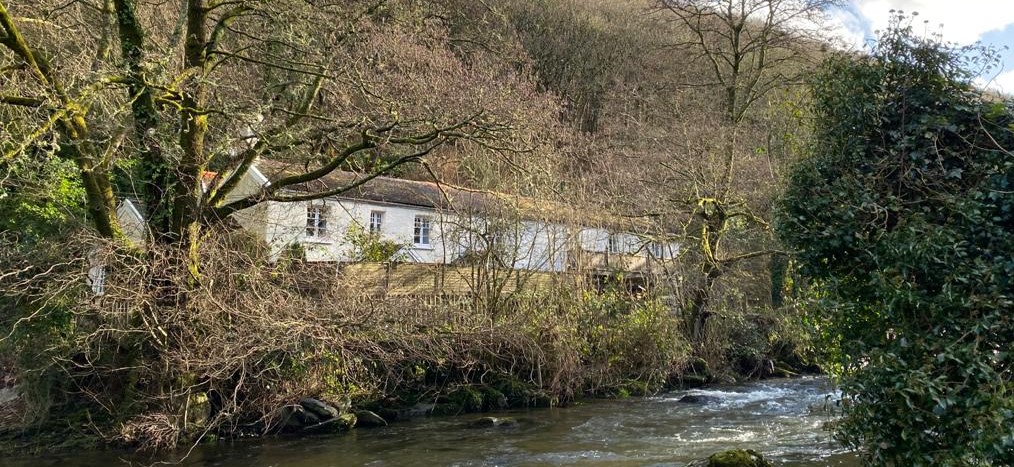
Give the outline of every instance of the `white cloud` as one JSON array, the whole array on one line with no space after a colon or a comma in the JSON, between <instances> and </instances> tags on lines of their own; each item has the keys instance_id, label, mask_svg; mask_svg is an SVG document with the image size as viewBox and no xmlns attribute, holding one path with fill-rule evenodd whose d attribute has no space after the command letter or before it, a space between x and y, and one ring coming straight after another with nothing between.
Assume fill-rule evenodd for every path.
<instances>
[{"instance_id":1,"label":"white cloud","mask_svg":"<svg viewBox=\"0 0 1014 467\"><path fill-rule=\"evenodd\" d=\"M913 19L913 27L918 33L923 26L928 34L941 32L945 41L961 44L970 44L978 40L987 32L1003 29L1007 25L1014 23L1014 1L980 0L962 0L958 2L946 0L852 0L855 8L869 24L871 30L884 29L889 25L891 9L902 10L909 16L914 12L918 12L918 16Z\"/></svg>"},{"instance_id":2,"label":"white cloud","mask_svg":"<svg viewBox=\"0 0 1014 467\"><path fill-rule=\"evenodd\" d=\"M875 36L874 31L887 29L892 16L891 10L902 11L910 19L914 31L918 34L933 35L940 34L944 41L965 45L974 43L990 32L1003 30L1014 22L1014 1L1010 0L850 0L848 6L831 13L831 22L836 35L850 45L858 46ZM1014 95L1014 63L1008 63L1004 64L1008 70L995 75L982 76L976 79L976 84Z\"/></svg>"},{"instance_id":3,"label":"white cloud","mask_svg":"<svg viewBox=\"0 0 1014 467\"><path fill-rule=\"evenodd\" d=\"M863 48L865 40L865 29L863 19L859 18L850 11L842 9L836 9L828 12L828 22L826 30L833 37L838 37L847 48Z\"/></svg>"},{"instance_id":4,"label":"white cloud","mask_svg":"<svg viewBox=\"0 0 1014 467\"><path fill-rule=\"evenodd\" d=\"M1008 95L1014 95L1014 70L1009 70L990 77L976 79L976 83L980 86L987 87Z\"/></svg>"}]
</instances>

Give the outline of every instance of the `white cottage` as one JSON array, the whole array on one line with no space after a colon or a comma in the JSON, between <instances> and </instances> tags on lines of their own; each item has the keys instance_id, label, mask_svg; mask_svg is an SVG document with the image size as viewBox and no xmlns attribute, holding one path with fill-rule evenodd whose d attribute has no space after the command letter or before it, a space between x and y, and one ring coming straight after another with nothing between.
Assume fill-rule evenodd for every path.
<instances>
[{"instance_id":1,"label":"white cottage","mask_svg":"<svg viewBox=\"0 0 1014 467\"><path fill-rule=\"evenodd\" d=\"M497 266L512 269L547 272L611 270L643 271L654 263L676 257L680 246L649 241L634 228L649 229L630 220L624 224L598 219L567 206L497 193L476 191L434 183L377 177L336 196L310 201L289 202L267 201L232 215L239 224L267 244L274 259L288 251L302 251L307 262L349 263L359 260L354 238L363 231L380 240L401 246L395 256L399 261L430 264L460 264L481 257L495 257ZM302 173L299 166L266 161L251 168L226 202L253 194L281 177ZM292 193L325 191L357 184L364 176L356 173L336 171L322 179L289 188ZM144 224L139 211L130 201L126 201L118 212L132 235L140 238ZM204 183L215 183L215 174L208 174Z\"/></svg>"},{"instance_id":2,"label":"white cottage","mask_svg":"<svg viewBox=\"0 0 1014 467\"><path fill-rule=\"evenodd\" d=\"M646 241L646 236L633 232L636 222L626 222L627 231L615 222L595 221L584 213L557 203L539 201L502 194L476 191L434 183L377 177L338 196L307 202L265 202L239 217L240 223L260 235L276 255L296 244L301 245L307 261L351 262L357 259L351 237L355 231L365 231L402 246L399 256L402 261L435 264L454 264L495 249L501 266L534 271L561 272L577 267L582 263L604 267L621 265L616 260L623 257L628 267L651 259L660 260L674 257L679 245ZM351 185L361 180L362 175L346 172L336 172L297 190L318 191ZM261 166L255 175L260 181L290 174L291 168L269 162Z\"/></svg>"}]
</instances>

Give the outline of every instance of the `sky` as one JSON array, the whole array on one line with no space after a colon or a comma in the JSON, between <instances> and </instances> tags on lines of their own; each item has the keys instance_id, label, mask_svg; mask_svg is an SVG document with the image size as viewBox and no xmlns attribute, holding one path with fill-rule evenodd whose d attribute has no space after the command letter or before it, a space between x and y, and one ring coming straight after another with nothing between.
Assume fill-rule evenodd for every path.
<instances>
[{"instance_id":1,"label":"sky","mask_svg":"<svg viewBox=\"0 0 1014 467\"><path fill-rule=\"evenodd\" d=\"M911 16L914 11L919 14L913 18L912 25L914 30L928 35L941 34L944 41L965 45L977 42L1000 49L1006 46L1009 50L1000 50L1001 66L979 77L979 82L991 88L1014 95L1014 0L849 0L843 8L832 12L832 21L841 37L849 44L860 47L868 40L876 37L875 31L886 28L893 9L903 11L906 16Z\"/></svg>"}]
</instances>

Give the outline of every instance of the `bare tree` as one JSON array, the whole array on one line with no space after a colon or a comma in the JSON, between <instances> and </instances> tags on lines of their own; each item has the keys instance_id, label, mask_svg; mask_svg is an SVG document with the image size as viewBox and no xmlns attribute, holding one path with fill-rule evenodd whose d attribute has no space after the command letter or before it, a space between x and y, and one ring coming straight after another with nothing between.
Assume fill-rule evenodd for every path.
<instances>
[{"instance_id":1,"label":"bare tree","mask_svg":"<svg viewBox=\"0 0 1014 467\"><path fill-rule=\"evenodd\" d=\"M153 4L128 0L63 2L31 1L9 7L0 2L0 78L4 85L0 105L24 127L14 142L3 145L2 163L27 155L33 147L55 139L59 156L74 161L85 190L90 221L104 238L124 238L115 209L124 195L141 199L152 242L176 247L190 259L186 265L197 278L196 254L203 235L232 213L265 201L300 201L334 195L352 187L293 193L288 188L309 183L368 156L376 160L360 183L402 165L419 160L444 143L460 138L479 140L495 137L509 123L485 109L477 95L483 94L482 74L468 69L449 53L391 59L390 44L398 29L399 2L382 0L337 2L191 0ZM272 180L256 193L236 198L234 189L260 157L301 162L304 172ZM402 34L400 47L426 54L426 47L413 47L413 38ZM433 88L434 81L443 81L447 89ZM422 79L430 88L410 85Z\"/></svg>"},{"instance_id":2,"label":"bare tree","mask_svg":"<svg viewBox=\"0 0 1014 467\"><path fill-rule=\"evenodd\" d=\"M722 240L739 225L754 225L764 232L769 230L763 215L753 211L747 196L750 191L738 186L737 173L741 172L737 166L757 153L754 147L764 147L765 138L742 139L752 109L762 101L779 98L783 90L799 85L822 40L819 27L827 9L838 4L839 0L658 0L656 7L686 29L687 34L669 46L690 52L696 59L704 62L708 73L698 80L684 84L697 88L714 89L722 95L714 127L708 131L721 137L717 144L686 142L685 146L690 153L698 152L697 159L715 163L700 165L673 164L666 166L672 177L691 184L693 193L684 200L694 222L688 226L689 237L699 246L702 280L689 294L688 319L693 338L700 340L711 311L712 291L717 279L738 262L775 253L773 249L760 248L747 251L724 252ZM765 145L771 147L771 133Z\"/></svg>"},{"instance_id":3,"label":"bare tree","mask_svg":"<svg viewBox=\"0 0 1014 467\"><path fill-rule=\"evenodd\" d=\"M811 60L813 48L826 39L820 32L827 9L839 5L841 0L659 0L658 5L689 31L689 38L675 42L672 46L694 50L698 58L706 61L711 72L707 79L694 84L719 87L725 95L721 111L728 122L740 123L752 105L773 90L800 82L804 70L797 65Z\"/></svg>"}]
</instances>

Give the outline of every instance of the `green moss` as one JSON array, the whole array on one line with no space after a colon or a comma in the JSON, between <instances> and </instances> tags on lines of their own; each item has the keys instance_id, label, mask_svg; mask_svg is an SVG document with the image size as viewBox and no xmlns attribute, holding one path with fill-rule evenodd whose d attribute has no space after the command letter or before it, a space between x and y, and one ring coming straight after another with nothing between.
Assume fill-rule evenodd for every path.
<instances>
[{"instance_id":1,"label":"green moss","mask_svg":"<svg viewBox=\"0 0 1014 467\"><path fill-rule=\"evenodd\" d=\"M468 386L462 386L457 388L447 395L450 402L458 406L462 412L477 412L483 410L483 394L476 388Z\"/></svg>"},{"instance_id":2,"label":"green moss","mask_svg":"<svg viewBox=\"0 0 1014 467\"><path fill-rule=\"evenodd\" d=\"M488 387L482 387L481 390L483 401L483 408L486 410L491 410L504 409L509 407L509 401L505 394L495 388L486 386Z\"/></svg>"}]
</instances>

